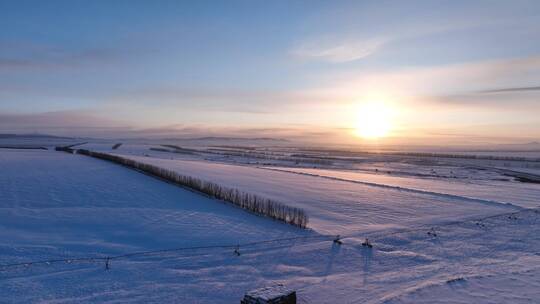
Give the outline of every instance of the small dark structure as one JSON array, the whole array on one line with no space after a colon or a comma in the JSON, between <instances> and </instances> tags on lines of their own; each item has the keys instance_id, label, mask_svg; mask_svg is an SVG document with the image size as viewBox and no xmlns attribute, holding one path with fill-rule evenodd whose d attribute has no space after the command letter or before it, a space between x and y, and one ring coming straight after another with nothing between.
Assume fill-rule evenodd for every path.
<instances>
[{"instance_id":1,"label":"small dark structure","mask_svg":"<svg viewBox=\"0 0 540 304\"><path fill-rule=\"evenodd\" d=\"M288 288L282 284L256 289L249 292L245 295L243 300L241 300L240 304L296 304L296 292Z\"/></svg>"},{"instance_id":2,"label":"small dark structure","mask_svg":"<svg viewBox=\"0 0 540 304\"><path fill-rule=\"evenodd\" d=\"M373 246L371 242L370 242L368 238L366 238L364 242L360 244L363 246L368 248L372 248Z\"/></svg>"}]
</instances>

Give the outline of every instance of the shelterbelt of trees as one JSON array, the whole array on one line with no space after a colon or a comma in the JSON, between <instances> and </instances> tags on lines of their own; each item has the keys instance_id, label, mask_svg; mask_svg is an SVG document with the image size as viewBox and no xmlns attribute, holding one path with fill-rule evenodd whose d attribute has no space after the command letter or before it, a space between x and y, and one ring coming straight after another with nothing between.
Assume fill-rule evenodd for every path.
<instances>
[{"instance_id":1,"label":"shelterbelt of trees","mask_svg":"<svg viewBox=\"0 0 540 304\"><path fill-rule=\"evenodd\" d=\"M173 184L191 189L216 199L230 203L255 214L267 217L293 225L302 228L307 228L308 217L303 209L288 206L282 203L253 194L244 192L237 189L224 187L216 183L202 180L197 178L180 174L174 171L115 155L82 149L75 150L70 148L60 150L72 153L76 153L108 161L119 164L167 181Z\"/></svg>"}]
</instances>

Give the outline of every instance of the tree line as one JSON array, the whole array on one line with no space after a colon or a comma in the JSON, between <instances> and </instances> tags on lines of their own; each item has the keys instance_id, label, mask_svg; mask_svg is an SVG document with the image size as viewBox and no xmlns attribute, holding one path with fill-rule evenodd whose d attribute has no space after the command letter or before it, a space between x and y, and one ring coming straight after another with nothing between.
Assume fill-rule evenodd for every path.
<instances>
[{"instance_id":1,"label":"tree line","mask_svg":"<svg viewBox=\"0 0 540 304\"><path fill-rule=\"evenodd\" d=\"M174 184L201 192L212 198L228 202L253 213L287 223L298 227L307 228L308 217L304 210L299 208L291 207L279 202L253 194L244 192L237 189L224 187L216 183L202 180L197 178L180 174L174 171L162 168L151 164L143 163L116 155L91 151L84 149L78 149L76 153L112 162L128 167L165 180Z\"/></svg>"}]
</instances>

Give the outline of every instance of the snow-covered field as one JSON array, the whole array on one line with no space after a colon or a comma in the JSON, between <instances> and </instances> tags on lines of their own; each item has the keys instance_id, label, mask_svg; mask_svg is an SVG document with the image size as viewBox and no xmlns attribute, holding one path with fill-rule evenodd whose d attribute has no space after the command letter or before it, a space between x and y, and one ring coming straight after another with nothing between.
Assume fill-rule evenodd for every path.
<instances>
[{"instance_id":1,"label":"snow-covered field","mask_svg":"<svg viewBox=\"0 0 540 304\"><path fill-rule=\"evenodd\" d=\"M321 169L299 168L273 168L269 169L285 172L290 172L338 180L343 181L347 181L369 185L384 187L396 187L413 192L421 192L437 194L446 194L456 197L463 197L494 202L505 203L528 208L540 207L540 184L527 183L523 183L516 181L504 181L489 179L484 179L477 176L465 179L459 178L446 179L422 178L416 178L404 176L394 176L382 173L377 174L354 171L327 170Z\"/></svg>"},{"instance_id":2,"label":"snow-covered field","mask_svg":"<svg viewBox=\"0 0 540 304\"><path fill-rule=\"evenodd\" d=\"M0 265L23 263L19 267L0 267L0 303L237 303L246 291L280 282L297 290L300 303L536 303L540 300L540 214L533 208L540 205L539 185L500 180L495 172L465 180L420 176L394 176L378 172L290 167L257 167L205 160L201 157L148 150L148 145L125 145L113 151L109 143L90 143L83 148L106 151L267 197L304 209L310 217L309 230L303 230L264 218L114 164L84 156L52 151L0 149ZM129 256L110 260L110 270L105 270L105 257L182 247L200 248ZM25 262L51 259L64 260L56 263L29 264ZM342 245L332 244L335 233L344 236ZM367 236L373 244L373 249L360 245ZM77 261L78 257L96 258L88 261ZM236 244L240 244L238 257L234 252Z\"/></svg>"},{"instance_id":3,"label":"snow-covered field","mask_svg":"<svg viewBox=\"0 0 540 304\"><path fill-rule=\"evenodd\" d=\"M425 224L434 224L518 210L521 207L495 202L443 195L436 193L422 193L393 188L368 185L294 174L252 167L196 161L173 160L134 156L126 156L132 159L175 170L180 173L201 178L246 191L251 191L296 207L305 209L310 217L310 227L318 232L328 234L350 234L372 230L408 227Z\"/></svg>"},{"instance_id":4,"label":"snow-covered field","mask_svg":"<svg viewBox=\"0 0 540 304\"><path fill-rule=\"evenodd\" d=\"M132 171L91 158L59 152L43 151L0 150L0 227L0 257L2 265L30 261L88 256L93 257L103 257L133 252L190 246L200 246L247 243L262 240L296 237L314 234L250 214L244 211ZM12 270L0 272L2 296L15 302L21 302L62 298L77 298L82 293L89 298L109 292L124 293L118 285L124 283L127 289L131 283L131 276L142 276L133 283L146 285L145 281L155 276L165 275L169 270L156 267L156 273L140 274L137 266L113 267L124 273L124 277L117 280L118 273L104 273L102 263L98 265L59 265L23 267ZM111 284L104 287L93 287L91 281L94 275L97 285ZM232 248L223 255L228 258L232 257ZM159 286L159 282L154 282L147 287L153 288Z\"/></svg>"}]
</instances>

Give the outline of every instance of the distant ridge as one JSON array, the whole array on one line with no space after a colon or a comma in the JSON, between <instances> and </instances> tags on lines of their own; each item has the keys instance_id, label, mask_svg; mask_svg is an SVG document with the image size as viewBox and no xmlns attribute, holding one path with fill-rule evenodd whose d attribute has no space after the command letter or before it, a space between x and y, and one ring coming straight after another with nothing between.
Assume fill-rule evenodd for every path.
<instances>
[{"instance_id":1,"label":"distant ridge","mask_svg":"<svg viewBox=\"0 0 540 304\"><path fill-rule=\"evenodd\" d=\"M7 138L44 138L63 139L74 139L73 137L53 136L55 135L43 134L36 133L30 134L16 134L4 133L0 133L0 138L4 139Z\"/></svg>"},{"instance_id":2,"label":"distant ridge","mask_svg":"<svg viewBox=\"0 0 540 304\"><path fill-rule=\"evenodd\" d=\"M173 140L194 141L216 140L235 141L240 141L238 140L247 141L274 141L283 142L287 142L290 140L280 138L260 137L254 138L232 137L219 137L213 136L215 137L209 136L211 137L204 137L182 138L165 138L162 140Z\"/></svg>"}]
</instances>

